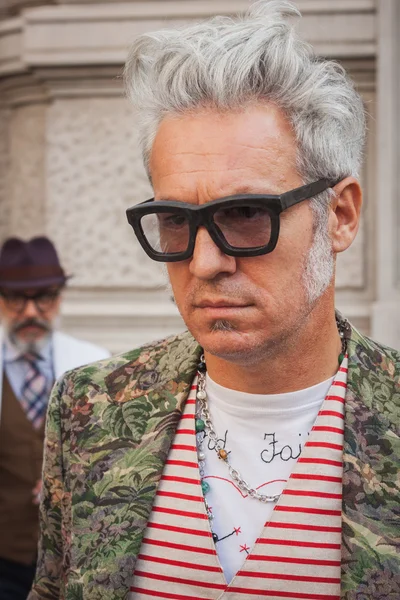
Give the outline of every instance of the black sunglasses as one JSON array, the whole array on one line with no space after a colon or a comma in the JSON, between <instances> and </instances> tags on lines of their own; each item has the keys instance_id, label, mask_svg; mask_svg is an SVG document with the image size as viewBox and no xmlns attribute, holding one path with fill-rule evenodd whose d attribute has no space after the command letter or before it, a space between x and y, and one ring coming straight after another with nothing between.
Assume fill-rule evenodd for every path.
<instances>
[{"instance_id":1,"label":"black sunglasses","mask_svg":"<svg viewBox=\"0 0 400 600\"><path fill-rule=\"evenodd\" d=\"M61 293L61 288L54 290L46 290L38 292L34 294L28 294L21 292L12 292L0 290L0 296L3 297L4 301L9 309L17 313L22 313L25 309L28 302L33 301L37 309L41 314L52 308Z\"/></svg>"},{"instance_id":2,"label":"black sunglasses","mask_svg":"<svg viewBox=\"0 0 400 600\"><path fill-rule=\"evenodd\" d=\"M278 195L252 194L230 196L199 205L175 201L157 201L153 198L130 208L126 212L128 220L145 252L155 261L164 262L175 262L185 260L193 255L197 231L200 226L205 227L213 241L222 252L230 256L241 257L259 256L273 251L278 241L280 226L279 216L281 212L332 187L338 183L325 179L317 181Z\"/></svg>"}]
</instances>

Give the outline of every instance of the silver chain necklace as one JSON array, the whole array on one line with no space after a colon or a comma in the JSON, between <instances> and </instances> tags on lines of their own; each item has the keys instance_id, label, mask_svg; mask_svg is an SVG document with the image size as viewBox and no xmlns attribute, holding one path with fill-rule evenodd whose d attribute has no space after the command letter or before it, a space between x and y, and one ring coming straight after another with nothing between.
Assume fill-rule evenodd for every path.
<instances>
[{"instance_id":1,"label":"silver chain necklace","mask_svg":"<svg viewBox=\"0 0 400 600\"><path fill-rule=\"evenodd\" d=\"M219 459L223 461L227 464L230 477L236 484L238 488L249 496L263 503L275 502L279 499L281 494L274 495L272 496L261 494L248 483L242 476L238 470L233 467L230 461L230 452L227 452L219 440L218 436L213 425L208 404L208 399L206 391L206 366L203 354L198 367L198 381L196 397L199 403L198 416L196 420L196 433L199 434L204 431L207 433L209 439L214 443L214 447ZM336 317L336 322L341 340L341 353L338 359L340 365L346 352L347 343L345 334L350 328L349 324L347 320L339 321ZM206 494L206 489L202 491Z\"/></svg>"},{"instance_id":2,"label":"silver chain necklace","mask_svg":"<svg viewBox=\"0 0 400 600\"><path fill-rule=\"evenodd\" d=\"M214 428L208 406L208 400L205 388L206 382L205 372L199 372L198 377L198 385L196 397L199 402L199 412L202 417L208 437L214 444L215 451L220 459L226 462L230 476L240 490L255 499L263 503L274 502L280 497L280 494L271 496L260 494L256 489L252 488L249 484L231 464L229 453L223 447ZM196 421L197 427L201 427L201 423L197 423L200 419Z\"/></svg>"}]
</instances>

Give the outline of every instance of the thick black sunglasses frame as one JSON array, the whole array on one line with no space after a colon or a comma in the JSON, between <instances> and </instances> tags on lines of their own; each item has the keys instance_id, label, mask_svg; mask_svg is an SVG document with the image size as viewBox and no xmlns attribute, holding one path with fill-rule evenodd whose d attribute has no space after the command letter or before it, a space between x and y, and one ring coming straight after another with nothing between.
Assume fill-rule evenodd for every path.
<instances>
[{"instance_id":1,"label":"thick black sunglasses frame","mask_svg":"<svg viewBox=\"0 0 400 600\"><path fill-rule=\"evenodd\" d=\"M7 306L16 313L19 314L23 313L29 301L33 301L38 312L42 314L52 307L59 296L61 292L61 287L57 289L49 291L41 291L35 294L30 295L19 292L10 293L0 289L0 295L4 300ZM40 301L47 297L47 302L42 303L46 306L40 306L41 302ZM14 307L18 305L18 309Z\"/></svg>"},{"instance_id":2,"label":"thick black sunglasses frame","mask_svg":"<svg viewBox=\"0 0 400 600\"><path fill-rule=\"evenodd\" d=\"M150 258L159 262L176 262L188 259L192 256L194 250L197 231L200 226L204 226L217 247L225 254L236 257L250 257L262 255L272 252L276 246L279 237L280 225L279 213L303 201L313 197L338 183L324 178L315 182L302 186L279 195L253 194L234 195L215 200L202 205L197 205L175 201L156 201L152 198L126 210L128 222L132 227L142 247ZM232 246L227 242L219 228L213 220L214 214L221 209L231 208L243 204L244 200L247 206L257 207L261 206L269 212L271 219L271 237L268 244L252 248L238 248ZM141 224L141 220L144 215L165 213L183 214L187 218L189 229L188 247L184 252L164 253L154 250L148 243Z\"/></svg>"}]
</instances>

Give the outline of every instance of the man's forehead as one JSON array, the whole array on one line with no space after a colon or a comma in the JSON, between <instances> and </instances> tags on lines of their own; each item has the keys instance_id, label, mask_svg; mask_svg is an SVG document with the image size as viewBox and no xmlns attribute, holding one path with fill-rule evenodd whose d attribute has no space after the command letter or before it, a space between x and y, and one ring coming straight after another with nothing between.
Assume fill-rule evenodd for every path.
<instances>
[{"instance_id":1,"label":"man's forehead","mask_svg":"<svg viewBox=\"0 0 400 600\"><path fill-rule=\"evenodd\" d=\"M236 111L199 110L181 115L173 115L165 117L161 122L156 134L153 149L159 149L193 158L199 155L203 155L205 151L214 158L227 155L233 143L237 148L245 149L249 152L266 152L272 143L283 148L287 149L296 147L296 139L290 123L281 109L270 103L260 105L252 105ZM174 144L170 145L172 136Z\"/></svg>"},{"instance_id":2,"label":"man's forehead","mask_svg":"<svg viewBox=\"0 0 400 600\"><path fill-rule=\"evenodd\" d=\"M247 111L219 113L215 111L199 112L166 119L162 122L156 136L152 151L150 164L153 184L157 197L165 197L169 189L178 186L186 191L198 185L211 185L213 189L219 188L222 193L280 193L290 188L286 184L297 172L296 164L297 148L294 134L283 113L273 105L249 107Z\"/></svg>"}]
</instances>

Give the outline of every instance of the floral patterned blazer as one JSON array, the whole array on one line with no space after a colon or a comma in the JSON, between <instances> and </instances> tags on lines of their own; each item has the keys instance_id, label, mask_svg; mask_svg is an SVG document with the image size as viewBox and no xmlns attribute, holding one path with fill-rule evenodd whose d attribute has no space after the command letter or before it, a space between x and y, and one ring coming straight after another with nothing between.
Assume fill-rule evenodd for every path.
<instances>
[{"instance_id":1,"label":"floral patterned blazer","mask_svg":"<svg viewBox=\"0 0 400 600\"><path fill-rule=\"evenodd\" d=\"M56 385L49 406L44 467L44 488L41 506L41 534L36 578L28 600L115 600L127 598L133 571L164 464L196 370L200 349L188 332L67 373ZM400 501L399 476L400 439L400 354L361 335L354 328L348 327L349 369L345 411L345 429L342 531L342 600L395 600L400 598Z\"/></svg>"}]
</instances>

